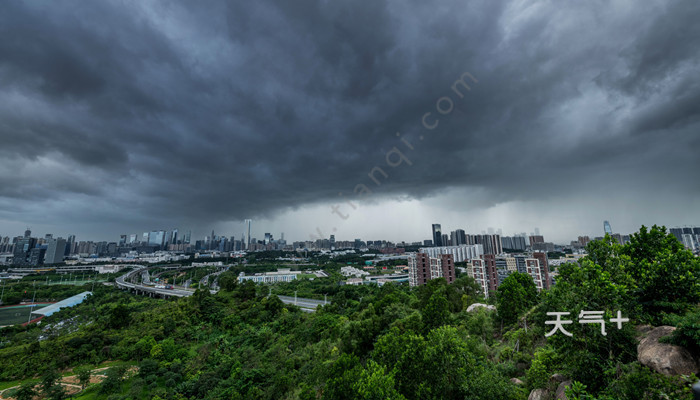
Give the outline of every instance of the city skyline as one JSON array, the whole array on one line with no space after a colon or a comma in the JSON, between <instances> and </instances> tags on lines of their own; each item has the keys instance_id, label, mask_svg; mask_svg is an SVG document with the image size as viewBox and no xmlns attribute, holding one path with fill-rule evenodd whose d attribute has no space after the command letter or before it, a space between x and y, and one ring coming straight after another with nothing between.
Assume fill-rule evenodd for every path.
<instances>
[{"instance_id":1,"label":"city skyline","mask_svg":"<svg viewBox=\"0 0 700 400\"><path fill-rule=\"evenodd\" d=\"M506 235L539 227L548 241L563 242L601 231L600 221L610 220L615 232L632 233L642 225L681 226L700 222L700 187L696 186L700 143L700 86L695 83L700 69L698 20L700 4L691 0L635 2L617 1L603 9L595 3L451 1L441 4L377 1L359 8L344 1L296 4L262 1L247 5L212 0L207 6L111 1L92 3L69 1L58 3L6 2L0 20L7 32L1 44L0 80L5 88L0 97L0 200L0 232L13 236L29 225L36 231L113 241L123 234L186 226L199 238L212 229L239 237L244 219L256 220L252 234L259 238L266 232L285 232L291 240L308 240L313 236L418 241L431 237L426 228L437 221L476 233L498 226Z\"/></svg>"},{"instance_id":2,"label":"city skyline","mask_svg":"<svg viewBox=\"0 0 700 400\"><path fill-rule=\"evenodd\" d=\"M13 234L0 231L0 238L6 237L11 238L31 236L40 239L72 239L72 241L110 242L119 243L124 240L128 243L138 242L151 244L151 235L156 233L162 235L161 242L165 244L172 243L191 243L211 239L215 233L217 238L232 238L247 243L252 239L259 241L267 241L269 235L284 240L285 232L272 229L260 228L260 234L256 234L257 230L253 229L256 225L253 220L246 219L242 225L245 230L242 234L202 230L203 234L197 234L190 230L177 228L149 230L141 232L133 232L117 235L113 238L78 237L74 234L57 234L53 232L37 232L31 227L27 226L22 234ZM471 231L463 226L444 225L448 228L442 231L442 224L438 223L429 224L432 230L428 229L422 238L411 240L401 238L397 239L374 236L350 235L346 237L338 237L337 241L352 241L356 239L366 240L381 240L393 243L422 243L427 240L436 245L435 238L435 228L440 229L441 237L447 236L448 242L444 243L440 242L439 246L454 246L450 242L453 234L462 235L498 235L502 238L509 237L523 237L527 239L533 237L543 237L546 242L566 246L581 237L592 239L603 236L608 232L607 228L611 226L609 220L601 221L601 228L599 232L581 233L562 241L553 240L547 235L542 233L540 227L535 227L528 231L505 232L502 228L491 227L478 231ZM697 232L699 224L688 224L671 226L660 224L655 225L665 226L668 232L673 234L683 243L681 230L694 228ZM289 243L298 242L315 241L319 239L330 239L335 240L336 234L321 237L293 238ZM611 230L612 234L628 235L637 232L639 228L632 231ZM464 239L458 240L458 245L464 244ZM248 234L247 229L249 225L252 233ZM649 227L655 224L645 225ZM693 235L699 234L693 231Z\"/></svg>"}]
</instances>

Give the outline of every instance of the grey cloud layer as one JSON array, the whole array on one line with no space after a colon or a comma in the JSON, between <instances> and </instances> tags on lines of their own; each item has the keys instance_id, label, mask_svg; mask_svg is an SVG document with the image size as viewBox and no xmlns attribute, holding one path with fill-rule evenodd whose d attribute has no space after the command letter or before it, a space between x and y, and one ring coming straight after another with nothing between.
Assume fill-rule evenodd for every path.
<instances>
[{"instance_id":1,"label":"grey cloud layer","mask_svg":"<svg viewBox=\"0 0 700 400\"><path fill-rule=\"evenodd\" d=\"M543 200L549 188L568 192L615 189L641 194L655 186L697 197L696 173L699 163L700 94L699 73L700 5L697 1L556 3L545 1L513 2L484 0L425 2L374 1L359 5L350 1L149 3L137 2L5 2L0 23L0 143L0 219L21 221L35 217L42 208L72 211L55 215L55 223L68 222L77 204L95 222L125 220L212 222L273 214L286 208L336 200L338 192L350 193L357 183L372 184L366 174L396 145L414 164L385 170L390 176L374 191L380 196L428 196L448 186L482 189L494 203L513 200ZM449 87L467 70L480 81L461 99ZM435 100L450 95L456 108L447 116L435 113ZM420 125L422 114L430 112L441 118L439 128L430 132ZM411 152L394 136L398 130L416 149Z\"/></svg>"}]
</instances>

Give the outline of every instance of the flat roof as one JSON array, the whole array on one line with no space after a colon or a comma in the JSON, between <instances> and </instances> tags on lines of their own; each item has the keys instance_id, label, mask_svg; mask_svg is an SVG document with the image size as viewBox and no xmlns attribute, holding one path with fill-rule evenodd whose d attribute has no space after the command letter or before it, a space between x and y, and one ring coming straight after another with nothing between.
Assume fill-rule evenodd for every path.
<instances>
[{"instance_id":1,"label":"flat roof","mask_svg":"<svg viewBox=\"0 0 700 400\"><path fill-rule=\"evenodd\" d=\"M72 307L83 302L87 296L91 294L91 292L87 291L71 297L46 307L33 311L32 314L42 315L47 317L58 311L63 308Z\"/></svg>"}]
</instances>

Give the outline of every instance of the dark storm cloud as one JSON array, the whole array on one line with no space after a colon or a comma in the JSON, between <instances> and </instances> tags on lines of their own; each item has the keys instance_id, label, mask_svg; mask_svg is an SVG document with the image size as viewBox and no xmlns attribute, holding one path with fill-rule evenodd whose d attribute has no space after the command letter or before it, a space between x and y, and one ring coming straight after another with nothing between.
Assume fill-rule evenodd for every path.
<instances>
[{"instance_id":1,"label":"dark storm cloud","mask_svg":"<svg viewBox=\"0 0 700 400\"><path fill-rule=\"evenodd\" d=\"M698 148L700 86L697 82L700 7L694 0L633 4L622 1L560 4L546 1L517 2L483 1L407 2L383 1L358 3L341 1L160 3L124 2L5 2L0 17L0 161L5 172L0 189L4 217L21 221L28 216L8 209L14 201L26 200L34 211L61 201L67 209L76 204L95 221L139 220L171 225L171 221L207 223L266 215L307 204L336 201L339 191L350 197L357 184L368 185L378 198L406 195L422 199L450 186L483 190L494 203L516 200L542 200L548 196L547 188L574 192L619 179L631 194L657 184L697 196L698 187L686 187L700 164L694 150ZM468 70L478 81L460 97L450 86ZM397 148L412 162L395 168L386 165L386 152ZM436 112L436 99L449 96L455 108L445 116ZM426 111L441 121L432 132L420 125ZM388 175L377 186L367 174L377 165ZM413 145L413 151L396 137L397 131Z\"/></svg>"}]
</instances>

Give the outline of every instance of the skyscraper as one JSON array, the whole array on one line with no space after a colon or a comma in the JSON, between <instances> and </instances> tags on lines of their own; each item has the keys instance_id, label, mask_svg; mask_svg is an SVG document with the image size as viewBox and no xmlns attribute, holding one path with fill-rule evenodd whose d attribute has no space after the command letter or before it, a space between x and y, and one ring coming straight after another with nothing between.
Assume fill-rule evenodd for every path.
<instances>
[{"instance_id":1,"label":"skyscraper","mask_svg":"<svg viewBox=\"0 0 700 400\"><path fill-rule=\"evenodd\" d=\"M433 240L433 245L437 247L443 246L442 240L441 225L439 224L433 224L432 226Z\"/></svg>"},{"instance_id":2,"label":"skyscraper","mask_svg":"<svg viewBox=\"0 0 700 400\"><path fill-rule=\"evenodd\" d=\"M47 250L45 256L45 264L54 264L61 263L64 258L66 247L66 240L62 238L58 238L49 240Z\"/></svg>"},{"instance_id":3,"label":"skyscraper","mask_svg":"<svg viewBox=\"0 0 700 400\"><path fill-rule=\"evenodd\" d=\"M250 219L245 219L244 222L246 230L245 245L246 250L250 250L251 236L251 228L252 220Z\"/></svg>"},{"instance_id":4,"label":"skyscraper","mask_svg":"<svg viewBox=\"0 0 700 400\"><path fill-rule=\"evenodd\" d=\"M612 235L613 233L609 221L605 220L604 223L604 230L605 234Z\"/></svg>"}]
</instances>

